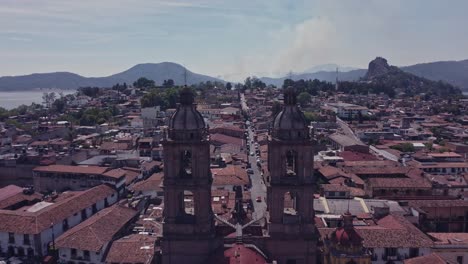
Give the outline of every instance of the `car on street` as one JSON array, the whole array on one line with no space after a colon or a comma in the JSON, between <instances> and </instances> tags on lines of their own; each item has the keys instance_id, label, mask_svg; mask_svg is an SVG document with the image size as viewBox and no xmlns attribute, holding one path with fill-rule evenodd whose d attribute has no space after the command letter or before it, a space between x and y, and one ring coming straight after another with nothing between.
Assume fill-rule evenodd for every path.
<instances>
[{"instance_id":1,"label":"car on street","mask_svg":"<svg viewBox=\"0 0 468 264\"><path fill-rule=\"evenodd\" d=\"M250 152L250 155L253 156L254 156L254 152Z\"/></svg>"},{"instance_id":2,"label":"car on street","mask_svg":"<svg viewBox=\"0 0 468 264\"><path fill-rule=\"evenodd\" d=\"M247 169L247 173L249 174L253 174L254 173L252 169Z\"/></svg>"},{"instance_id":3,"label":"car on street","mask_svg":"<svg viewBox=\"0 0 468 264\"><path fill-rule=\"evenodd\" d=\"M260 196L259 195L256 199L256 202L261 202L262 200Z\"/></svg>"}]
</instances>

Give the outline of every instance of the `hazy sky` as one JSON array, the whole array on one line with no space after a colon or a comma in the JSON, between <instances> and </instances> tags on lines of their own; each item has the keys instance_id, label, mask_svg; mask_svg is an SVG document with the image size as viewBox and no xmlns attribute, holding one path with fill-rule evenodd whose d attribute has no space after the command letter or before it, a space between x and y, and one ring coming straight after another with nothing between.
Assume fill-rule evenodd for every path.
<instances>
[{"instance_id":1,"label":"hazy sky","mask_svg":"<svg viewBox=\"0 0 468 264\"><path fill-rule=\"evenodd\" d=\"M342 0L267 0L263 1L249 0L165 0L0 0L0 76L27 74L34 72L70 71L86 76L105 76L124 70L138 63L171 61L183 64L194 72L217 76L231 80L241 79L248 75L273 76L291 71L298 72L319 64L334 63L346 66L366 67L368 62L376 56L384 56L392 65L406 65L437 60L453 60L468 59L468 0Z\"/></svg>"}]
</instances>

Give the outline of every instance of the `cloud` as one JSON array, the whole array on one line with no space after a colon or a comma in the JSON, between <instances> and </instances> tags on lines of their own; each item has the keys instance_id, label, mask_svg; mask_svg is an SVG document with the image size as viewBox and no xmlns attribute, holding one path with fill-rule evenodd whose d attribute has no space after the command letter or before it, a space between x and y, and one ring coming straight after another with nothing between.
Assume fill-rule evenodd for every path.
<instances>
[{"instance_id":1,"label":"cloud","mask_svg":"<svg viewBox=\"0 0 468 264\"><path fill-rule=\"evenodd\" d=\"M335 28L330 21L324 18L311 18L313 19L306 20L294 26L291 30L280 32L281 40L285 41L286 46L279 50L272 64L272 72L279 72L287 70L297 71L301 71L313 65L325 63L329 63L335 49L337 41L336 32Z\"/></svg>"}]
</instances>

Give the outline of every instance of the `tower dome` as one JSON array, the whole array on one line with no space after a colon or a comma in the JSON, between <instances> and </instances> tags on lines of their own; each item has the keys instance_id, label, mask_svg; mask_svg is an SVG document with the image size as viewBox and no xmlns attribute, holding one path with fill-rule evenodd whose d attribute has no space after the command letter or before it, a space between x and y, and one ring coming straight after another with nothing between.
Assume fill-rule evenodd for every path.
<instances>
[{"instance_id":1,"label":"tower dome","mask_svg":"<svg viewBox=\"0 0 468 264\"><path fill-rule=\"evenodd\" d=\"M297 105L296 93L293 88L290 87L285 90L284 95L284 105L283 110L278 113L273 120L273 124L272 128L273 136L282 139L303 139L308 137L308 127L307 122L303 113Z\"/></svg>"},{"instance_id":2,"label":"tower dome","mask_svg":"<svg viewBox=\"0 0 468 264\"><path fill-rule=\"evenodd\" d=\"M204 120L201 114L196 109L196 104L194 104L194 95L191 89L185 86L180 92L179 100L180 102L175 113L172 116L169 123L169 134L170 138L175 139L199 139L203 136L206 131L206 128Z\"/></svg>"}]
</instances>

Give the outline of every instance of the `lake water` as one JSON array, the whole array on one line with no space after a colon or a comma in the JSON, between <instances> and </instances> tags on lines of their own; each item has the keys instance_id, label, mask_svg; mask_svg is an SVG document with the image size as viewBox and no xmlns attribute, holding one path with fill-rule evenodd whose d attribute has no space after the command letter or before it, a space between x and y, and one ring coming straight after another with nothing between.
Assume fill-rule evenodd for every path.
<instances>
[{"instance_id":1,"label":"lake water","mask_svg":"<svg viewBox=\"0 0 468 264\"><path fill-rule=\"evenodd\" d=\"M28 105L34 102L40 104L43 102L42 97L44 92L54 92L58 95L59 91L53 90L37 90L33 91L9 92L0 92L0 107L2 107L9 110L19 106L23 104ZM64 95L73 93L76 91L70 90L62 91Z\"/></svg>"}]
</instances>

